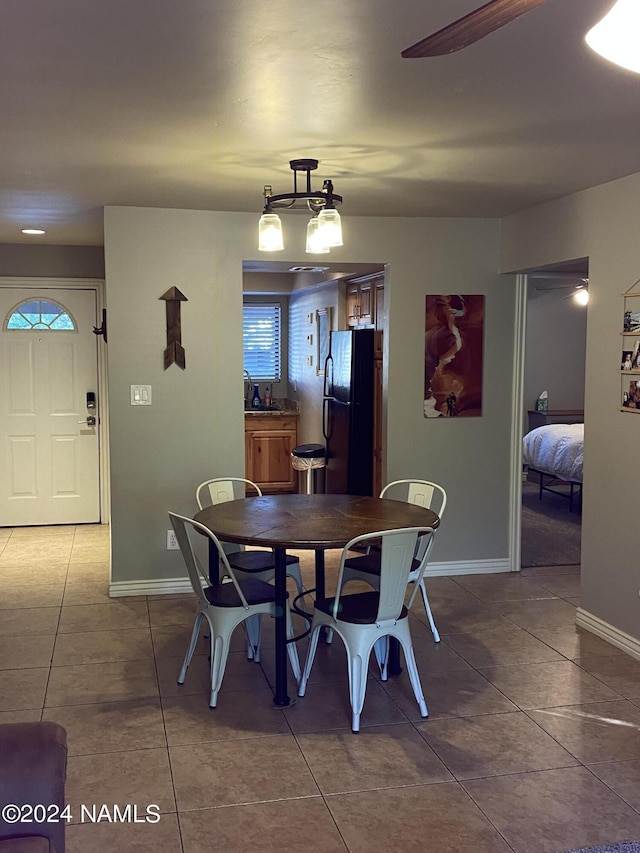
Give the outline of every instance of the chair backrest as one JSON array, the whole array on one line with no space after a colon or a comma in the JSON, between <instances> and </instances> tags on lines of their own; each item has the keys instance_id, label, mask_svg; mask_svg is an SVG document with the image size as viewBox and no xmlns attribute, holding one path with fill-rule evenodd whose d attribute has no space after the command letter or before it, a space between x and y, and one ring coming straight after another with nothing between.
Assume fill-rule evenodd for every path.
<instances>
[{"instance_id":1,"label":"chair backrest","mask_svg":"<svg viewBox=\"0 0 640 853\"><path fill-rule=\"evenodd\" d=\"M394 481L386 485L380 493L379 497L393 498L396 494L398 499L433 510L442 521L447 502L446 489L434 482L423 480L402 479Z\"/></svg>"},{"instance_id":2,"label":"chair backrest","mask_svg":"<svg viewBox=\"0 0 640 853\"><path fill-rule=\"evenodd\" d=\"M229 563L221 542L207 527L190 518L169 511L170 521L175 532L179 547L186 565L190 581L194 592L202 604L208 607L211 606L204 593L204 587L209 586L209 580L194 552L192 537L197 534L206 536L216 544L221 565L219 574L228 576L235 587L245 608L249 606Z\"/></svg>"},{"instance_id":3,"label":"chair backrest","mask_svg":"<svg viewBox=\"0 0 640 853\"><path fill-rule=\"evenodd\" d=\"M406 592L415 552L420 540L429 540L435 531L429 526L380 531L356 537L349 542L342 551L336 595L333 611L334 619L339 611L339 600L341 595L345 560L353 556L348 553L356 546L365 546L376 542L380 547L380 579L378 609L375 623L382 623L396 620L400 616L405 600ZM418 588L417 582L406 606L411 606ZM420 566L423 573L426 564ZM419 581L422 573L415 579Z\"/></svg>"},{"instance_id":4,"label":"chair backrest","mask_svg":"<svg viewBox=\"0 0 640 853\"><path fill-rule=\"evenodd\" d=\"M392 498L396 495L407 502L430 509L436 513L441 521L443 517L447 502L447 497L445 489L437 483L424 480L403 479L393 481L382 489L380 497ZM428 557L434 542L435 531L432 530L430 534L419 538L414 557L421 562L421 571L412 573L410 580L414 581L418 573L422 576L426 567Z\"/></svg>"},{"instance_id":5,"label":"chair backrest","mask_svg":"<svg viewBox=\"0 0 640 853\"><path fill-rule=\"evenodd\" d=\"M252 481L244 478L226 477L206 480L196 488L196 501L200 510L207 506L216 505L224 502L243 498L248 490L255 491L258 496L263 496L260 488Z\"/></svg>"}]
</instances>

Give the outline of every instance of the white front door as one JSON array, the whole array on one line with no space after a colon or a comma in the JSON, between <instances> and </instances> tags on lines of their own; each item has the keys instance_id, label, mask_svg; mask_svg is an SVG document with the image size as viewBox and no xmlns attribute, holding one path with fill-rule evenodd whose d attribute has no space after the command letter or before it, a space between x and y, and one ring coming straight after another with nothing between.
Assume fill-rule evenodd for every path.
<instances>
[{"instance_id":1,"label":"white front door","mask_svg":"<svg viewBox=\"0 0 640 853\"><path fill-rule=\"evenodd\" d=\"M71 289L0 288L0 526L47 525L99 522L100 518L99 483L99 412L97 396L97 339L92 330L96 322L96 293L92 290ZM88 407L88 394L94 394L96 408ZM94 426L86 421L92 417L97 418Z\"/></svg>"}]
</instances>

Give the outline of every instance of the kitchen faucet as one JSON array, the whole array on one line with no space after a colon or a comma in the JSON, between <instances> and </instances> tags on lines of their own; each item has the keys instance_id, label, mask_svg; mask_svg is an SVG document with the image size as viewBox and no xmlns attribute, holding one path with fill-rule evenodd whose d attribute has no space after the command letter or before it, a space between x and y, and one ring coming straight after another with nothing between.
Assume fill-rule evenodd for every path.
<instances>
[{"instance_id":1,"label":"kitchen faucet","mask_svg":"<svg viewBox=\"0 0 640 853\"><path fill-rule=\"evenodd\" d=\"M243 381L246 375L247 381L247 391L245 394L245 399L247 402L250 400L253 387L251 375L247 369L243 369Z\"/></svg>"}]
</instances>

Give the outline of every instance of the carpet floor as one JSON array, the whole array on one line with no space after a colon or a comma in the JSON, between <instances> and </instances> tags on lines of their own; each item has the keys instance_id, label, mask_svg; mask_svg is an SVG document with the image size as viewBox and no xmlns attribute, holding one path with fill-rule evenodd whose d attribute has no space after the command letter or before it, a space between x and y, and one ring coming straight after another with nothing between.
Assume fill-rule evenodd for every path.
<instances>
[{"instance_id":1,"label":"carpet floor","mask_svg":"<svg viewBox=\"0 0 640 853\"><path fill-rule=\"evenodd\" d=\"M580 850L568 851L566 853L640 853L640 842L634 840L633 842L629 842L611 845L582 848Z\"/></svg>"},{"instance_id":2,"label":"carpet floor","mask_svg":"<svg viewBox=\"0 0 640 853\"><path fill-rule=\"evenodd\" d=\"M565 565L576 565L580 563L581 555L581 514L575 511L570 513L568 499L545 491L540 501L538 483L528 481L523 483L521 563L522 567Z\"/></svg>"}]
</instances>

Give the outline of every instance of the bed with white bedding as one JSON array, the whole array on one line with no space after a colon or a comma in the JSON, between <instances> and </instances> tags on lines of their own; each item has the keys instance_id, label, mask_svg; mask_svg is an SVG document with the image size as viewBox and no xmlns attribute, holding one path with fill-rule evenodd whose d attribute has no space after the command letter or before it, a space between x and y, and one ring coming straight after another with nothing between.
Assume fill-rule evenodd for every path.
<instances>
[{"instance_id":1,"label":"bed with white bedding","mask_svg":"<svg viewBox=\"0 0 640 853\"><path fill-rule=\"evenodd\" d=\"M540 500L544 491L568 497L571 511L575 497L581 497L583 473L584 424L550 424L532 430L523 437L523 463L527 465L530 471L538 474L540 478Z\"/></svg>"}]
</instances>

